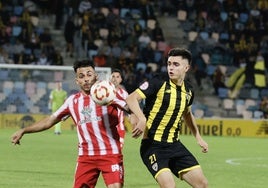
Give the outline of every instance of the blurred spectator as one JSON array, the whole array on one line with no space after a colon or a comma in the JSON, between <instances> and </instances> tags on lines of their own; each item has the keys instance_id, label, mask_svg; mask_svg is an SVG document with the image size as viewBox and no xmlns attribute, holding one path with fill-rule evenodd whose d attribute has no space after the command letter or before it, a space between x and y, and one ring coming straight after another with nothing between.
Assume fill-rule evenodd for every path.
<instances>
[{"instance_id":1,"label":"blurred spectator","mask_svg":"<svg viewBox=\"0 0 268 188\"><path fill-rule=\"evenodd\" d=\"M202 55L198 55L193 61L193 68L194 74L197 84L200 89L202 89L202 84L201 86L202 80L203 79L207 77L206 69L206 65L204 61L201 56Z\"/></svg>"},{"instance_id":2,"label":"blurred spectator","mask_svg":"<svg viewBox=\"0 0 268 188\"><path fill-rule=\"evenodd\" d=\"M0 44L1 46L8 42L9 42L9 37L6 31L6 29L3 25L1 28L0 26Z\"/></svg>"},{"instance_id":3,"label":"blurred spectator","mask_svg":"<svg viewBox=\"0 0 268 188\"><path fill-rule=\"evenodd\" d=\"M95 65L95 66L99 67L103 67L107 66L106 61L107 57L106 57L103 55L97 55L93 57L93 61Z\"/></svg>"},{"instance_id":4,"label":"blurred spectator","mask_svg":"<svg viewBox=\"0 0 268 188\"><path fill-rule=\"evenodd\" d=\"M247 48L249 56L253 56L255 57L257 55L259 47L257 43L256 44L255 40L253 36L250 36L247 43Z\"/></svg>"},{"instance_id":5,"label":"blurred spectator","mask_svg":"<svg viewBox=\"0 0 268 188\"><path fill-rule=\"evenodd\" d=\"M29 45L28 44L30 40L30 34L27 29L28 28L22 27L22 30L20 34L17 38L25 45Z\"/></svg>"},{"instance_id":6,"label":"blurred spectator","mask_svg":"<svg viewBox=\"0 0 268 188\"><path fill-rule=\"evenodd\" d=\"M75 58L77 59L81 57L82 57L83 52L82 41L82 37L80 31L81 30L76 30L75 34L74 35L74 48ZM92 60L91 58L90 60Z\"/></svg>"},{"instance_id":7,"label":"blurred spectator","mask_svg":"<svg viewBox=\"0 0 268 188\"><path fill-rule=\"evenodd\" d=\"M215 71L213 75L212 79L214 90L214 94L217 95L218 95L218 88L223 88L227 87L225 85L225 76L222 71L221 72L220 66L218 66Z\"/></svg>"},{"instance_id":8,"label":"blurred spectator","mask_svg":"<svg viewBox=\"0 0 268 188\"><path fill-rule=\"evenodd\" d=\"M66 52L69 53L70 57L73 57L74 49L74 37L76 30L76 29L75 25L73 21L73 17L71 16L69 16L66 23L65 22L64 33L65 40L67 44L66 48Z\"/></svg>"},{"instance_id":9,"label":"blurred spectator","mask_svg":"<svg viewBox=\"0 0 268 188\"><path fill-rule=\"evenodd\" d=\"M15 44L14 44L12 48L13 48L13 57L15 64L21 64L22 62L22 55L25 49L23 44L17 39Z\"/></svg>"},{"instance_id":10,"label":"blurred spectator","mask_svg":"<svg viewBox=\"0 0 268 188\"><path fill-rule=\"evenodd\" d=\"M170 0L166 0L164 1L159 1L160 12L162 15L166 14L171 15L175 15L177 10L176 11L177 7L176 5L177 1Z\"/></svg>"},{"instance_id":11,"label":"blurred spectator","mask_svg":"<svg viewBox=\"0 0 268 188\"><path fill-rule=\"evenodd\" d=\"M155 51L152 48L151 44L149 44L151 43L147 44L147 46L141 49L140 52L141 61L145 63L146 64L150 63L154 63L154 55Z\"/></svg>"},{"instance_id":12,"label":"blurred spectator","mask_svg":"<svg viewBox=\"0 0 268 188\"><path fill-rule=\"evenodd\" d=\"M52 65L58 65L59 66L64 64L63 58L61 54L61 51L59 50L55 50L55 52L52 56L51 66Z\"/></svg>"},{"instance_id":13,"label":"blurred spectator","mask_svg":"<svg viewBox=\"0 0 268 188\"><path fill-rule=\"evenodd\" d=\"M152 4L151 1L144 1L144 3L145 4L141 5L142 18L146 20L150 19L154 19L156 18L155 15L154 9Z\"/></svg>"},{"instance_id":14,"label":"blurred spectator","mask_svg":"<svg viewBox=\"0 0 268 188\"><path fill-rule=\"evenodd\" d=\"M41 47L42 49L46 49L48 47L52 45L52 37L50 31L50 30L47 26L45 29L44 27L44 32L40 34L39 38L40 40Z\"/></svg>"},{"instance_id":15,"label":"blurred spectator","mask_svg":"<svg viewBox=\"0 0 268 188\"><path fill-rule=\"evenodd\" d=\"M147 80L145 73L145 69L144 71L142 68L138 68L140 69L136 70L135 74L136 78L135 83L139 85L145 81Z\"/></svg>"},{"instance_id":16,"label":"blurred spectator","mask_svg":"<svg viewBox=\"0 0 268 188\"><path fill-rule=\"evenodd\" d=\"M32 65L37 64L37 59L34 55L30 54L31 55L26 55L24 58L24 64L31 64Z\"/></svg>"},{"instance_id":17,"label":"blurred spectator","mask_svg":"<svg viewBox=\"0 0 268 188\"><path fill-rule=\"evenodd\" d=\"M53 12L55 15L55 29L59 30L61 27L63 23L64 7L65 7L64 4L65 6L64 1L66 0L53 0L53 3L52 8Z\"/></svg>"},{"instance_id":18,"label":"blurred spectator","mask_svg":"<svg viewBox=\"0 0 268 188\"><path fill-rule=\"evenodd\" d=\"M44 15L48 16L50 12L51 4L50 6L51 1L49 0L42 0L40 1L36 1L34 2L38 3L39 6L41 10L40 10L42 15Z\"/></svg>"},{"instance_id":19,"label":"blurred spectator","mask_svg":"<svg viewBox=\"0 0 268 188\"><path fill-rule=\"evenodd\" d=\"M67 91L65 91L62 87L62 82L60 81L56 81L55 86L55 87L50 93L49 98L49 102L48 106L52 113L56 112L61 106L65 101L67 99L68 95ZM60 122L56 124L55 123L54 132L56 135L60 135L62 132L61 126L61 122Z\"/></svg>"},{"instance_id":20,"label":"blurred spectator","mask_svg":"<svg viewBox=\"0 0 268 188\"><path fill-rule=\"evenodd\" d=\"M92 6L91 2L88 0L81 0L79 4L78 10L80 14L82 14L86 11L90 10Z\"/></svg>"},{"instance_id":21,"label":"blurred spectator","mask_svg":"<svg viewBox=\"0 0 268 188\"><path fill-rule=\"evenodd\" d=\"M9 57L8 53L2 48L0 46L0 64L10 64L14 63L12 59L10 58Z\"/></svg>"},{"instance_id":22,"label":"blurred spectator","mask_svg":"<svg viewBox=\"0 0 268 188\"><path fill-rule=\"evenodd\" d=\"M46 53L44 52L42 52L36 63L38 64L36 65L50 65L50 63Z\"/></svg>"},{"instance_id":23,"label":"blurred spectator","mask_svg":"<svg viewBox=\"0 0 268 188\"><path fill-rule=\"evenodd\" d=\"M195 27L197 31L201 31L205 29L206 25L206 21L203 15L203 13L204 12L200 11L197 16L197 17L195 21Z\"/></svg>"},{"instance_id":24,"label":"blurred spectator","mask_svg":"<svg viewBox=\"0 0 268 188\"><path fill-rule=\"evenodd\" d=\"M30 35L29 42L28 41L29 48L33 51L36 49L41 49L41 46L40 39L36 32L32 32Z\"/></svg>"},{"instance_id":25,"label":"blurred spectator","mask_svg":"<svg viewBox=\"0 0 268 188\"><path fill-rule=\"evenodd\" d=\"M147 67L144 74L145 78L146 79L148 80L152 79L153 75L153 71L151 67L149 66L147 66Z\"/></svg>"},{"instance_id":26,"label":"blurred spectator","mask_svg":"<svg viewBox=\"0 0 268 188\"><path fill-rule=\"evenodd\" d=\"M132 30L131 34L127 36L126 40L125 40L123 45L126 46L130 46L128 47L134 46L132 47L137 46L138 46L139 41L138 43L138 36L137 38L136 34L134 30Z\"/></svg>"},{"instance_id":27,"label":"blurred spectator","mask_svg":"<svg viewBox=\"0 0 268 188\"><path fill-rule=\"evenodd\" d=\"M248 57L248 55L247 50L248 52L247 46L248 48L245 34L242 34L238 40L234 45L234 52L236 57L238 57L235 59L243 58L247 59Z\"/></svg>"},{"instance_id":28,"label":"blurred spectator","mask_svg":"<svg viewBox=\"0 0 268 188\"><path fill-rule=\"evenodd\" d=\"M106 22L106 18L104 14L101 10L101 8L99 8L95 11L97 11L94 15L92 21L93 24L98 28L105 28L107 27Z\"/></svg>"},{"instance_id":29,"label":"blurred spectator","mask_svg":"<svg viewBox=\"0 0 268 188\"><path fill-rule=\"evenodd\" d=\"M101 55L105 55L106 57L110 55L111 53L111 49L110 45L109 45L107 40L105 38L102 43L98 49L98 54Z\"/></svg>"},{"instance_id":30,"label":"blurred spectator","mask_svg":"<svg viewBox=\"0 0 268 188\"><path fill-rule=\"evenodd\" d=\"M107 28L110 29L114 27L115 27L115 25L119 23L121 21L119 16L118 15L114 13L111 7L110 6L108 10L109 10L107 17L106 15L106 20Z\"/></svg>"},{"instance_id":31,"label":"blurred spectator","mask_svg":"<svg viewBox=\"0 0 268 188\"><path fill-rule=\"evenodd\" d=\"M124 85L126 88L127 92L131 92L135 90L137 85L136 81L135 77L136 79L136 75L132 72L128 71L130 72L125 72L124 76L125 75L126 76L124 80L126 81L124 81Z\"/></svg>"},{"instance_id":32,"label":"blurred spectator","mask_svg":"<svg viewBox=\"0 0 268 188\"><path fill-rule=\"evenodd\" d=\"M137 21L139 20L134 20L133 28L136 35L138 37L142 34L143 30L143 29L139 22Z\"/></svg>"},{"instance_id":33,"label":"blurred spectator","mask_svg":"<svg viewBox=\"0 0 268 188\"><path fill-rule=\"evenodd\" d=\"M116 26L112 28L109 30L108 39L108 43L112 45L115 41L119 41L122 37L122 33L121 32L120 27L121 26L117 25Z\"/></svg>"},{"instance_id":34,"label":"blurred spectator","mask_svg":"<svg viewBox=\"0 0 268 188\"><path fill-rule=\"evenodd\" d=\"M121 56L124 56L126 58L130 58L131 54L129 47L123 47L121 52Z\"/></svg>"},{"instance_id":35,"label":"blurred spectator","mask_svg":"<svg viewBox=\"0 0 268 188\"><path fill-rule=\"evenodd\" d=\"M150 36L148 34L147 30L143 30L142 35L139 36L138 40L139 44L139 48L140 50L144 48L149 44L150 44L151 40Z\"/></svg>"},{"instance_id":36,"label":"blurred spectator","mask_svg":"<svg viewBox=\"0 0 268 188\"><path fill-rule=\"evenodd\" d=\"M119 58L121 54L122 50L120 46L119 47L119 42L117 41L113 41L111 45L112 45L111 50L111 56L112 54L115 58Z\"/></svg>"},{"instance_id":37,"label":"blurred spectator","mask_svg":"<svg viewBox=\"0 0 268 188\"><path fill-rule=\"evenodd\" d=\"M157 21L155 24L155 27L152 31L152 40L157 42L160 41L165 41L164 35L162 29Z\"/></svg>"},{"instance_id":38,"label":"blurred spectator","mask_svg":"<svg viewBox=\"0 0 268 188\"><path fill-rule=\"evenodd\" d=\"M35 3L35 1L27 0L25 0L24 3L23 7L24 5L24 9L26 9L30 12L37 12L37 8L38 9Z\"/></svg>"},{"instance_id":39,"label":"blurred spectator","mask_svg":"<svg viewBox=\"0 0 268 188\"><path fill-rule=\"evenodd\" d=\"M268 117L268 97L266 96L264 96L261 101L260 104L259 109L260 107L260 109L263 113L265 119L267 119Z\"/></svg>"}]
</instances>

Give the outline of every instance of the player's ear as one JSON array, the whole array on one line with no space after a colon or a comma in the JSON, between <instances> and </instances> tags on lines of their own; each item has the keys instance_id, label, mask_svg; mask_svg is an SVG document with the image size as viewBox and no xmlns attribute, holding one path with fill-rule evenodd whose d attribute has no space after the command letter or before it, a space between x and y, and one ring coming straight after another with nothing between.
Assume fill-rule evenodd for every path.
<instances>
[{"instance_id":1,"label":"player's ear","mask_svg":"<svg viewBox=\"0 0 268 188\"><path fill-rule=\"evenodd\" d=\"M188 72L191 66L190 65L186 65L185 68L185 72Z\"/></svg>"},{"instance_id":2,"label":"player's ear","mask_svg":"<svg viewBox=\"0 0 268 188\"><path fill-rule=\"evenodd\" d=\"M75 81L78 86L79 84L77 77L75 77Z\"/></svg>"},{"instance_id":3,"label":"player's ear","mask_svg":"<svg viewBox=\"0 0 268 188\"><path fill-rule=\"evenodd\" d=\"M99 80L99 76L96 72L95 75L95 81Z\"/></svg>"}]
</instances>

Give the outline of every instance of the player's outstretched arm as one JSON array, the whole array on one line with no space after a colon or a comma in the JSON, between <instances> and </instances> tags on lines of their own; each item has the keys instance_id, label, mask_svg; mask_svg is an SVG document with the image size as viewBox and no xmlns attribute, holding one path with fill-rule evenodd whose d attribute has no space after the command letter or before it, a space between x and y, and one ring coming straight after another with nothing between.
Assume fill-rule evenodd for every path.
<instances>
[{"instance_id":1,"label":"player's outstretched arm","mask_svg":"<svg viewBox=\"0 0 268 188\"><path fill-rule=\"evenodd\" d=\"M11 143L15 144L14 145L18 144L19 146L20 142L20 141L24 134L31 133L40 132L46 130L50 128L58 122L60 121L55 117L52 115L32 125L21 129L15 132L11 137Z\"/></svg>"}]
</instances>

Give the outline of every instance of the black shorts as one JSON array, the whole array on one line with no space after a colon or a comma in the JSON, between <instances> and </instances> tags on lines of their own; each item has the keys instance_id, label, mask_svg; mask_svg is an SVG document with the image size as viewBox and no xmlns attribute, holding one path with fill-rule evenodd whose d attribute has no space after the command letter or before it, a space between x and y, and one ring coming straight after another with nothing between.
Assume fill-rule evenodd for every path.
<instances>
[{"instance_id":1,"label":"black shorts","mask_svg":"<svg viewBox=\"0 0 268 188\"><path fill-rule=\"evenodd\" d=\"M172 143L163 143L147 139L143 139L141 143L140 152L141 157L143 161L147 168L155 179L157 179L156 178L160 171L167 170L171 170L172 173L177 177L181 178L181 173L186 172L194 168L199 167L200 167L198 162L196 159L188 149L179 141Z\"/></svg>"}]
</instances>

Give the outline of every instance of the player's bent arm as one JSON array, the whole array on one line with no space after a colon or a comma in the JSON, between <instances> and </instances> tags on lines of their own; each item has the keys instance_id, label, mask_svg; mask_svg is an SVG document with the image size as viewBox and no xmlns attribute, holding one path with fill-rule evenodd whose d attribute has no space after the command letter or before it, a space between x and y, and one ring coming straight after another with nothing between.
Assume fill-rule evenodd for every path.
<instances>
[{"instance_id":1,"label":"player's bent arm","mask_svg":"<svg viewBox=\"0 0 268 188\"><path fill-rule=\"evenodd\" d=\"M128 107L131 112L131 113L135 114L138 119L144 119L142 118L146 119L140 107L139 103L142 99L140 95L135 91L133 92L126 98L126 102Z\"/></svg>"},{"instance_id":2,"label":"player's bent arm","mask_svg":"<svg viewBox=\"0 0 268 188\"><path fill-rule=\"evenodd\" d=\"M145 129L146 123L146 118L143 113L140 107L139 103L142 99L142 97L135 91L134 91L126 98L126 102L132 114L133 113L135 115L131 121L132 123L135 122L135 125L133 125L134 127L132 131L132 137L137 138L140 136L141 136ZM137 120L134 120L135 119Z\"/></svg>"},{"instance_id":3,"label":"player's bent arm","mask_svg":"<svg viewBox=\"0 0 268 188\"><path fill-rule=\"evenodd\" d=\"M20 140L24 134L39 132L46 130L50 128L54 125L60 121L60 120L55 117L56 116L50 115L52 116L47 117L32 125L21 129L14 133L11 138L11 142L14 144L20 144Z\"/></svg>"}]
</instances>

